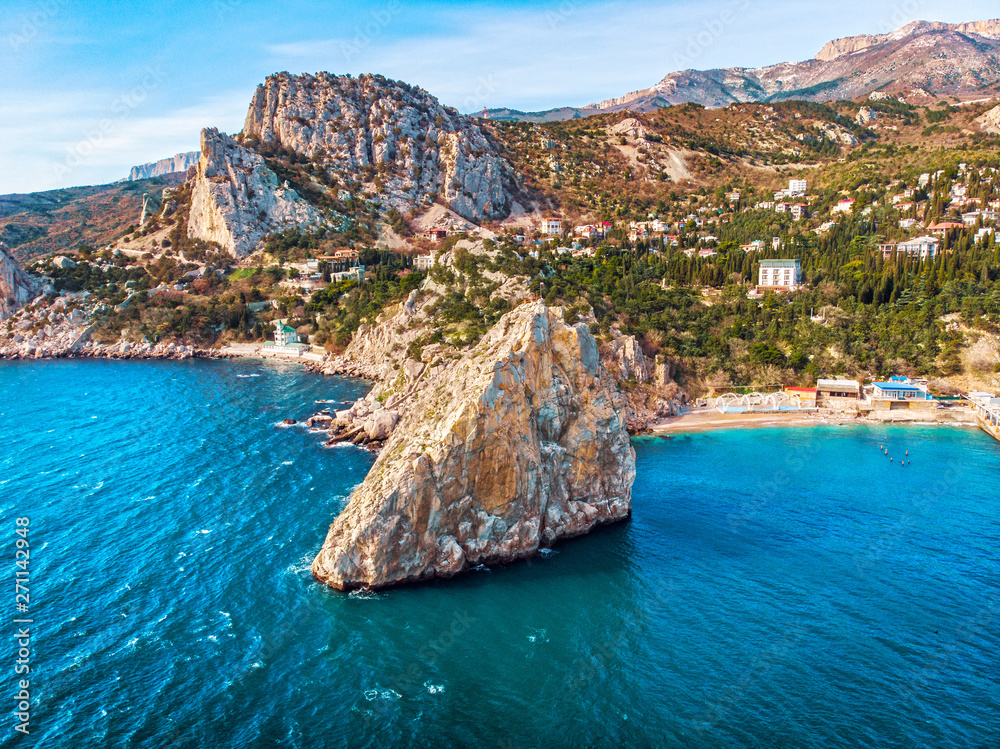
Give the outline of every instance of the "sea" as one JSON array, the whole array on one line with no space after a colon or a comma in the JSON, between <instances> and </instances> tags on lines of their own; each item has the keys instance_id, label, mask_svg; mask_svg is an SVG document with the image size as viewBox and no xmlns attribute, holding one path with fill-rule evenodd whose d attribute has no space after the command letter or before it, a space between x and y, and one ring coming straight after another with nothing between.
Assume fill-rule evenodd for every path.
<instances>
[{"instance_id":1,"label":"sea","mask_svg":"<svg viewBox=\"0 0 1000 749\"><path fill-rule=\"evenodd\" d=\"M817 747L983 748L1000 746L1000 445L978 430L947 427L823 427L726 431L634 440L637 463L632 518L519 563L478 568L456 579L390 590L344 594L315 583L309 568L331 522L373 463L372 454L353 447L323 448L322 435L278 424L352 401L366 391L365 383L317 376L293 365L247 361L202 362L49 361L0 364L0 545L7 582L0 597L1 747L290 747Z\"/></svg>"}]
</instances>

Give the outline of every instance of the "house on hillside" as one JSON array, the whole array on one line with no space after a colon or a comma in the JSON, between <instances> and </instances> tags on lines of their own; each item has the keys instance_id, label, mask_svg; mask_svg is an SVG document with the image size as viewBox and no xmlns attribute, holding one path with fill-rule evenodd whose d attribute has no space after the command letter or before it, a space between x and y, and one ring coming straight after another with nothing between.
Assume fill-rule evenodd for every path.
<instances>
[{"instance_id":1,"label":"house on hillside","mask_svg":"<svg viewBox=\"0 0 1000 749\"><path fill-rule=\"evenodd\" d=\"M854 208L856 201L848 198L840 201L834 206L831 209L831 213L850 213Z\"/></svg>"},{"instance_id":2,"label":"house on hillside","mask_svg":"<svg viewBox=\"0 0 1000 749\"><path fill-rule=\"evenodd\" d=\"M801 283L801 261L797 259L779 259L777 260L762 260L759 269L759 280L758 284L761 289L767 289L785 291L792 291L798 288Z\"/></svg>"},{"instance_id":3,"label":"house on hillside","mask_svg":"<svg viewBox=\"0 0 1000 749\"><path fill-rule=\"evenodd\" d=\"M425 272L430 270L435 265L435 256L432 254L426 254L422 255L417 255L413 257L413 268L416 270Z\"/></svg>"},{"instance_id":4,"label":"house on hillside","mask_svg":"<svg viewBox=\"0 0 1000 749\"><path fill-rule=\"evenodd\" d=\"M884 244L879 246L885 260L889 259L894 253L924 260L933 259L939 254L940 246L940 241L936 238L928 236L923 236L901 242Z\"/></svg>"},{"instance_id":5,"label":"house on hillside","mask_svg":"<svg viewBox=\"0 0 1000 749\"><path fill-rule=\"evenodd\" d=\"M561 236L563 233L562 220L557 218L548 218L542 220L542 234L546 236Z\"/></svg>"},{"instance_id":6,"label":"house on hillside","mask_svg":"<svg viewBox=\"0 0 1000 749\"><path fill-rule=\"evenodd\" d=\"M964 229L966 224L950 221L946 221L932 224L927 229L933 234L944 236L949 231L955 229Z\"/></svg>"}]
</instances>

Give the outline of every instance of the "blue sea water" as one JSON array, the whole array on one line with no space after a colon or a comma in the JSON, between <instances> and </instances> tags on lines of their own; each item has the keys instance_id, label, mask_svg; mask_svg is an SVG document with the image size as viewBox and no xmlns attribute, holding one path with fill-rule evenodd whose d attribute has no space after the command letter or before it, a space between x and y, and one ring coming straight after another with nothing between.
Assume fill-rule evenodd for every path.
<instances>
[{"instance_id":1,"label":"blue sea water","mask_svg":"<svg viewBox=\"0 0 1000 749\"><path fill-rule=\"evenodd\" d=\"M339 594L314 583L308 569L331 521L374 459L356 448L322 449L320 436L275 424L311 414L316 400L350 401L364 392L362 384L314 376L292 366L242 362L57 362L0 364L0 540L9 577L0 622L14 620L15 517L30 517L31 734L16 734L12 708L0 724L0 747L91 747L993 747L1000 744L1000 523L997 512L1000 444L970 429L833 427L723 432L635 441L638 465L632 520L561 545L536 559L447 581L377 593ZM15 624L0 624L0 687L14 706Z\"/></svg>"}]
</instances>

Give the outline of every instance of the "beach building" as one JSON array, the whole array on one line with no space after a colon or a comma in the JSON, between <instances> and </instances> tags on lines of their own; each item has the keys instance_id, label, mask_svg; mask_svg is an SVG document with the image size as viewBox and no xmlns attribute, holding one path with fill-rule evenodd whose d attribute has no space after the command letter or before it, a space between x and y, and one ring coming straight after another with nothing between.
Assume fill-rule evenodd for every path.
<instances>
[{"instance_id":1,"label":"beach building","mask_svg":"<svg viewBox=\"0 0 1000 749\"><path fill-rule=\"evenodd\" d=\"M817 404L818 388L792 387L785 387L784 391L791 398L797 396L803 408L816 408Z\"/></svg>"},{"instance_id":2,"label":"beach building","mask_svg":"<svg viewBox=\"0 0 1000 749\"><path fill-rule=\"evenodd\" d=\"M880 401L926 401L931 399L926 385L910 381L906 378L892 378L887 382L874 382L867 387L869 399L873 402Z\"/></svg>"},{"instance_id":3,"label":"beach building","mask_svg":"<svg viewBox=\"0 0 1000 749\"><path fill-rule=\"evenodd\" d=\"M817 384L817 407L822 408L837 408L856 407L861 397L862 388L859 382L855 380L831 379L818 379Z\"/></svg>"},{"instance_id":4,"label":"beach building","mask_svg":"<svg viewBox=\"0 0 1000 749\"><path fill-rule=\"evenodd\" d=\"M296 329L279 320L275 322L275 333L273 342L269 341L263 345L262 350L263 355L290 355L299 356L310 351L310 346L301 341Z\"/></svg>"},{"instance_id":5,"label":"beach building","mask_svg":"<svg viewBox=\"0 0 1000 749\"><path fill-rule=\"evenodd\" d=\"M275 338L275 345L283 347L301 343L298 334L295 328L279 322L276 327Z\"/></svg>"},{"instance_id":6,"label":"beach building","mask_svg":"<svg viewBox=\"0 0 1000 749\"><path fill-rule=\"evenodd\" d=\"M801 261L797 259L789 259L785 260L762 260L759 269L759 280L758 284L761 289L770 289L788 291L797 289L801 283Z\"/></svg>"}]
</instances>

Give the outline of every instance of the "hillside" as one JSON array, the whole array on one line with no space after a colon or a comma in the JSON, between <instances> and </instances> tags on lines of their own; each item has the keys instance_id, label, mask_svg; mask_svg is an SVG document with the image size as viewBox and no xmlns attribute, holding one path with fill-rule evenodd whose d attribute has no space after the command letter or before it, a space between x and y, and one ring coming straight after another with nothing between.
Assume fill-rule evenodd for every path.
<instances>
[{"instance_id":1,"label":"hillside","mask_svg":"<svg viewBox=\"0 0 1000 749\"><path fill-rule=\"evenodd\" d=\"M0 195L0 240L6 243L19 258L26 259L75 249L80 245L103 246L120 239L129 227L140 223L144 193L159 195L163 189L179 184L184 177L174 175L155 179L98 186L72 188L29 194Z\"/></svg>"},{"instance_id":2,"label":"hillside","mask_svg":"<svg viewBox=\"0 0 1000 749\"><path fill-rule=\"evenodd\" d=\"M814 59L796 63L786 62L762 68L728 68L703 71L689 70L671 73L649 88L579 108L561 108L546 112L524 113L508 110L488 110L483 114L490 119L537 122L580 118L606 112L649 112L667 106L691 102L717 108L740 102L774 102L794 99L821 102L866 98L874 92L903 97L908 103L927 104L943 97L955 102L994 96L1000 91L1000 20L953 25L916 21L890 34L853 37L828 42Z\"/></svg>"}]
</instances>

